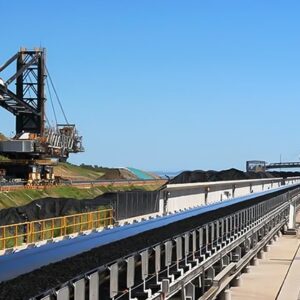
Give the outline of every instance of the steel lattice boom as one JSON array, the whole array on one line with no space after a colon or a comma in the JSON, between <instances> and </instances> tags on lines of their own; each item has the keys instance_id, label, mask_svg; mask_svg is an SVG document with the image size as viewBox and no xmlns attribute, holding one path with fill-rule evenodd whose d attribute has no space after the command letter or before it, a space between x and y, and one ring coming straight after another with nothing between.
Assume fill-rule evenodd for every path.
<instances>
[{"instance_id":1,"label":"steel lattice boom","mask_svg":"<svg viewBox=\"0 0 300 300\"><path fill-rule=\"evenodd\" d=\"M79 135L74 124L69 124L66 119L67 124L56 124L54 127L46 126L46 111L45 106L46 102L45 87L46 80L48 73L45 62L46 52L44 48L36 48L32 51L22 47L19 52L14 55L3 64L0 68L0 106L7 110L15 116L16 123L15 128L15 136L9 140L0 142L0 154L14 160L14 165L23 164L25 160L32 165L36 165L36 160L43 160L43 166L47 165L47 160L53 162L53 159L58 160L66 160L70 153L83 152L82 139ZM9 174L11 169L6 166L3 169L7 168ZM12 68L15 63L15 71L12 72ZM54 84L49 74L52 85ZM58 98L61 109L63 108ZM12 169L18 168L15 165Z\"/></svg>"}]
</instances>

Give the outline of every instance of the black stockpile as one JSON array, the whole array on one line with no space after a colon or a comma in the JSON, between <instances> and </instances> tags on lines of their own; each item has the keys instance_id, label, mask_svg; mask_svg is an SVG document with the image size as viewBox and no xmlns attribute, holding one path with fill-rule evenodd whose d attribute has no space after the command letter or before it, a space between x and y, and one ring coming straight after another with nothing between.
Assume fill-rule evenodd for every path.
<instances>
[{"instance_id":1,"label":"black stockpile","mask_svg":"<svg viewBox=\"0 0 300 300\"><path fill-rule=\"evenodd\" d=\"M104 194L93 199L79 200L68 198L46 198L35 200L24 206L14 207L0 210L0 226L4 225L55 217L84 212L93 211L105 206L112 205L116 210L117 206L122 207L121 198L122 202L131 200L133 207L138 208L126 215L122 211L122 218L131 217L138 215L135 213L151 213L158 210L158 204L156 198L158 191L152 192L136 190L136 191L113 192ZM287 177L300 176L300 172L269 172L263 173L245 172L235 169L230 169L221 171L204 171L200 170L192 171L185 171L170 180L170 184L183 183L190 183L201 182L235 180ZM139 201L134 199L135 193L139 193ZM150 210L152 206L154 209Z\"/></svg>"},{"instance_id":2,"label":"black stockpile","mask_svg":"<svg viewBox=\"0 0 300 300\"><path fill-rule=\"evenodd\" d=\"M63 216L79 213L94 211L109 206L113 207L116 215L119 219L133 217L138 215L152 213L158 210L158 195L159 191L147 191L136 190L132 191L125 191L106 193L93 199L80 200L65 198L46 198L35 200L24 206L14 207L0 210L0 225L5 225L37 220ZM124 211L124 207L132 207L132 210Z\"/></svg>"},{"instance_id":3,"label":"black stockpile","mask_svg":"<svg viewBox=\"0 0 300 300\"><path fill-rule=\"evenodd\" d=\"M235 204L196 216L179 221L162 227L144 232L128 238L99 247L64 260L60 262L54 263L14 279L0 283L0 299L12 300L21 299L28 299L55 287L91 270L114 261L122 257L135 253L140 250L200 226L215 219L223 217L234 212L248 207L284 193L281 190L270 194L262 196L240 203ZM297 187L291 187L285 191L292 190ZM100 288L100 294L103 292ZM100 298L106 299L100 295Z\"/></svg>"},{"instance_id":4,"label":"black stockpile","mask_svg":"<svg viewBox=\"0 0 300 300\"><path fill-rule=\"evenodd\" d=\"M107 193L93 199L81 200L65 198L51 198L49 197L41 199L35 200L26 205L17 207L13 207L5 209L0 210L0 225L12 224L17 223L62 216L83 212L93 211L110 203L113 198L116 197L115 193Z\"/></svg>"},{"instance_id":5,"label":"black stockpile","mask_svg":"<svg viewBox=\"0 0 300 300\"><path fill-rule=\"evenodd\" d=\"M181 173L175 177L170 180L169 184L190 183L203 182L218 181L241 180L251 179L274 178L283 177L283 178L296 176L300 176L300 172L257 172L259 173L251 172L244 172L237 169L232 168L227 170L217 171L210 170L208 171L199 170L191 171L185 171Z\"/></svg>"}]
</instances>

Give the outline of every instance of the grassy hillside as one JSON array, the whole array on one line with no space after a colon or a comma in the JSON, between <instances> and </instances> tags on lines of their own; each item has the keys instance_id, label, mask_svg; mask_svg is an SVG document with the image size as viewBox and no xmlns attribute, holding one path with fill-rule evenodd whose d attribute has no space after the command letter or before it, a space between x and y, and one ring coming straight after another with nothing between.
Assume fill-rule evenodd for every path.
<instances>
[{"instance_id":1,"label":"grassy hillside","mask_svg":"<svg viewBox=\"0 0 300 300\"><path fill-rule=\"evenodd\" d=\"M95 180L99 179L110 180L117 180L122 179L131 180L138 179L136 175L129 171L124 168L108 168L104 167L81 164L80 166L67 163L59 163L59 165L55 167L55 175L61 177L65 179L76 180Z\"/></svg>"},{"instance_id":2,"label":"grassy hillside","mask_svg":"<svg viewBox=\"0 0 300 300\"><path fill-rule=\"evenodd\" d=\"M160 187L159 185L151 185L139 186L129 185L125 187L123 186L119 187L117 186L97 187L85 189L82 189L74 187L62 186L58 187L54 187L43 190L23 190L7 192L0 192L0 209L11 207L15 207L27 204L34 200L48 197L59 198L70 198L82 200L83 199L92 199L106 192L121 191L126 191L136 189L152 191Z\"/></svg>"},{"instance_id":3,"label":"grassy hillside","mask_svg":"<svg viewBox=\"0 0 300 300\"><path fill-rule=\"evenodd\" d=\"M94 170L87 169L79 166L68 163L59 163L59 165L54 167L54 171L56 176L59 176L65 179L76 180L96 180L98 179L106 173Z\"/></svg>"}]
</instances>

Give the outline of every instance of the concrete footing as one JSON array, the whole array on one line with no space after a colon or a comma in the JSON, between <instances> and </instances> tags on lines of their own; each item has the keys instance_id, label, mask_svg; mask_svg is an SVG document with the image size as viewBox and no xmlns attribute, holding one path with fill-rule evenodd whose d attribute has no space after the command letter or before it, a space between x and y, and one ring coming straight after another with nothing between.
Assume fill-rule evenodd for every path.
<instances>
[{"instance_id":1,"label":"concrete footing","mask_svg":"<svg viewBox=\"0 0 300 300\"><path fill-rule=\"evenodd\" d=\"M225 289L220 296L220 298L218 299L223 300L231 300L231 293L230 289Z\"/></svg>"},{"instance_id":2,"label":"concrete footing","mask_svg":"<svg viewBox=\"0 0 300 300\"><path fill-rule=\"evenodd\" d=\"M280 231L279 230L278 235L279 238L282 237L282 232Z\"/></svg>"},{"instance_id":3,"label":"concrete footing","mask_svg":"<svg viewBox=\"0 0 300 300\"><path fill-rule=\"evenodd\" d=\"M241 287L242 283L242 279L241 276L237 276L232 282L232 286L235 287Z\"/></svg>"},{"instance_id":4,"label":"concrete footing","mask_svg":"<svg viewBox=\"0 0 300 300\"><path fill-rule=\"evenodd\" d=\"M270 246L269 245L265 245L264 247L264 251L267 252L271 251L270 250Z\"/></svg>"},{"instance_id":5,"label":"concrete footing","mask_svg":"<svg viewBox=\"0 0 300 300\"><path fill-rule=\"evenodd\" d=\"M251 258L250 265L254 266L258 266L259 264L258 258L262 259L264 258L260 258L260 256L259 254L257 259L255 256L252 260ZM264 256L264 252L262 252L263 254Z\"/></svg>"},{"instance_id":6,"label":"concrete footing","mask_svg":"<svg viewBox=\"0 0 300 300\"><path fill-rule=\"evenodd\" d=\"M246 267L242 269L242 273L246 273L246 274L251 272L251 269L249 265L246 266Z\"/></svg>"},{"instance_id":7,"label":"concrete footing","mask_svg":"<svg viewBox=\"0 0 300 300\"><path fill-rule=\"evenodd\" d=\"M258 254L258 258L261 259L265 259L265 254L263 250L261 250Z\"/></svg>"}]
</instances>

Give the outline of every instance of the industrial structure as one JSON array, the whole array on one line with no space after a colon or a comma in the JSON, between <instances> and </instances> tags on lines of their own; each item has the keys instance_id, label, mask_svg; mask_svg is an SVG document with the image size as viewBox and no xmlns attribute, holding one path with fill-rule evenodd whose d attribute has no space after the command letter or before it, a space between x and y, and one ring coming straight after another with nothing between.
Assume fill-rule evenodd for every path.
<instances>
[{"instance_id":1,"label":"industrial structure","mask_svg":"<svg viewBox=\"0 0 300 300\"><path fill-rule=\"evenodd\" d=\"M256 160L246 161L246 168L247 172L265 172L269 170L280 169L300 168L300 162L289 162L269 163L265 162L267 161Z\"/></svg>"},{"instance_id":2,"label":"industrial structure","mask_svg":"<svg viewBox=\"0 0 300 300\"><path fill-rule=\"evenodd\" d=\"M300 207L300 177L289 177L178 184L166 184L154 192L138 191L118 195L108 203L110 208L61 217L0 226L0 299L63 300L97 300L101 299L116 300L162 300L230 299L231 287L240 286L242 276L250 271L250 266L256 266L273 243L283 234L297 235L296 214ZM55 94L57 94L45 63L45 48L32 50L22 49L0 68L0 74L3 79L11 65L16 61L16 72L0 81L0 105L16 117L16 133L12 139L0 141L0 154L6 158L0 161L0 176L21 178L31 183L54 182L53 167L58 161L65 161L70 154L83 151L81 138L71 123L47 125L45 86L48 76ZM296 167L297 163L269 164L263 161L247 161L247 171L258 172L274 168ZM13 82L17 83L14 90L11 86Z\"/></svg>"},{"instance_id":3,"label":"industrial structure","mask_svg":"<svg viewBox=\"0 0 300 300\"><path fill-rule=\"evenodd\" d=\"M67 160L70 153L83 152L82 139L78 134L74 124L69 124L65 116L66 124L58 124L56 119L55 127L47 124L46 103L46 83L51 99L52 108L53 104L50 89L51 86L62 110L62 107L51 77L46 66L46 52L44 48L37 48L33 50L22 49L5 62L0 68L0 106L8 111L15 116L15 136L9 140L0 141L0 154L8 159L1 160L0 165L1 174L7 178L20 178L30 183L41 182L54 182L53 166L59 161ZM15 63L15 69L11 69Z\"/></svg>"},{"instance_id":4,"label":"industrial structure","mask_svg":"<svg viewBox=\"0 0 300 300\"><path fill-rule=\"evenodd\" d=\"M242 274L249 272L250 266L255 266L270 249L270 245L283 233L295 234L295 216L300 204L300 177L289 178L263 179L181 184L167 184L159 193L157 200L152 202L152 214L140 215L140 221L133 220L129 222L123 215L115 214L116 226L105 229L97 229L63 239L63 241L51 241L46 244L6 253L0 256L0 299L17 299L20 293L24 299L45 300L96 300L100 299L125 300L183 299L187 300L206 299L230 299L230 287L241 285ZM140 197L122 199L122 205L136 209L140 204ZM225 200L222 196L229 191L231 196ZM25 234L30 238L36 231L29 231ZM50 229L44 226L43 232L47 233ZM83 225L83 231L89 223ZM22 287L29 285L27 290Z\"/></svg>"}]
</instances>

